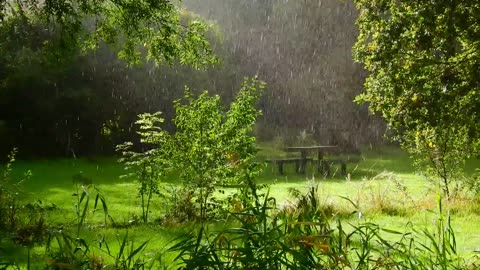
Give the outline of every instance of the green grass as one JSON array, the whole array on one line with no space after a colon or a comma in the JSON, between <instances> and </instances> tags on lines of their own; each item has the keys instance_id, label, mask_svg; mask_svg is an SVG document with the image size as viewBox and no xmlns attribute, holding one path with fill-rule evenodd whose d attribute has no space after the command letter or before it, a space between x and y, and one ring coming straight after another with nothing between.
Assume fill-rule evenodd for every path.
<instances>
[{"instance_id":1,"label":"green grass","mask_svg":"<svg viewBox=\"0 0 480 270\"><path fill-rule=\"evenodd\" d=\"M328 178L318 176L313 168L308 168L306 175L299 175L293 172L293 166L286 166L286 175L278 175L275 167L267 167L257 181L270 184L270 193L280 203L291 199L288 193L288 188L295 188L304 191L312 184L319 186L322 202L327 205L331 205L334 210L343 214L352 212L356 209L343 197L347 197L357 204L362 214L362 220L369 220L391 229L402 230L412 225L418 228L431 227L435 219L435 191L432 186L423 176L416 174L407 154L397 148L385 148L373 150L363 150L360 163L348 165L349 177L341 177L338 172ZM160 251L177 236L192 229L193 225L166 227L158 225L141 225L140 219L141 213L140 201L137 196L136 185L132 178L119 178L124 172L122 166L113 158L100 158L95 160L79 159L40 160L34 161L17 161L14 165L14 175L19 176L28 169L34 175L22 185L26 193L25 202L41 200L43 205L56 205L56 210L49 211L47 223L69 227L76 223L76 216L74 211L76 186L71 177L81 172L85 177L89 177L106 199L111 215L117 224L138 224L128 228L129 234L138 243L149 240L147 251L152 252ZM452 201L453 225L456 231L459 250L462 254L470 255L480 247L480 225L477 221L480 217L479 205L470 201ZM94 214L89 212L82 234L92 245L96 245L98 239L103 235L110 239L115 239L127 231L123 228L102 227L104 216L100 211ZM162 217L165 202L156 197L151 208L150 221ZM264 144L259 154L259 159L277 157L283 154L272 145ZM471 174L478 166L478 159L468 162L467 171ZM354 224L358 221L357 214L346 221ZM112 249L118 248L118 241L113 240ZM42 254L41 248L36 248L36 253ZM90 202L93 208L94 191ZM175 179L169 179L168 183L176 183Z\"/></svg>"},{"instance_id":2,"label":"green grass","mask_svg":"<svg viewBox=\"0 0 480 270\"><path fill-rule=\"evenodd\" d=\"M435 221L435 205L436 189L425 177L416 172L407 153L397 148L392 147L373 150L364 149L359 164L348 164L347 170L350 177L343 177L338 174L330 178L323 177L316 175L314 169L307 170L306 176L299 176L294 173L294 166L287 167L285 176L278 175L276 168L268 167L260 181L267 183L275 182L271 187L271 192L279 201L288 199L288 193L287 189L293 187L305 191L311 184L318 185L324 203L334 205L338 211L349 212L356 210L351 203L341 197L347 197L357 203L362 211L362 219L374 222L387 228L402 231L409 227L424 228L432 228ZM480 205L470 200L459 200L450 202L453 215L452 218L453 226L457 233L457 243L461 253L471 255L480 248L480 225L477 221L480 217ZM472 159L466 164L465 172L470 175L478 168L480 163L478 159ZM266 158L278 157L279 153L271 150L272 145L263 147L259 154ZM381 204L385 204L385 209L379 209ZM405 189L399 189L398 184ZM357 222L355 219L349 222Z\"/></svg>"}]
</instances>

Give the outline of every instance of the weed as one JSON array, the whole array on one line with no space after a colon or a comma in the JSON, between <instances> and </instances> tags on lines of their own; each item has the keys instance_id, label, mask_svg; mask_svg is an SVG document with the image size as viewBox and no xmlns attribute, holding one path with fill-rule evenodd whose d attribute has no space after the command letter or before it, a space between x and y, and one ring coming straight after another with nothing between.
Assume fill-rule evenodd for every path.
<instances>
[{"instance_id":1,"label":"weed","mask_svg":"<svg viewBox=\"0 0 480 270\"><path fill-rule=\"evenodd\" d=\"M72 183L76 185L81 185L88 186L93 184L93 180L91 178L87 177L80 171L80 172L72 176Z\"/></svg>"},{"instance_id":2,"label":"weed","mask_svg":"<svg viewBox=\"0 0 480 270\"><path fill-rule=\"evenodd\" d=\"M134 241L129 239L128 232L124 234L123 238L119 239L120 248L117 253L111 250L105 237L101 237L98 243L100 247L97 248L100 252L106 254L114 262L110 264L105 262L102 257L95 254L92 249L94 248L85 239L81 238L81 229L85 223L86 218L89 211L89 201L90 195L88 186L77 186L77 191L74 195L78 201L75 206L75 210L77 217L77 226L76 237L72 237L66 229L47 229L48 237L46 241L46 245L45 254L48 259L46 269L103 269L107 268L118 269L145 269L147 262L143 257L141 253L145 248L148 240L136 247ZM105 218L104 220L106 226L107 216L113 221L108 211L108 206L105 199L98 189L95 187L96 194L93 212L98 211L97 207L101 204Z\"/></svg>"},{"instance_id":3,"label":"weed","mask_svg":"<svg viewBox=\"0 0 480 270\"><path fill-rule=\"evenodd\" d=\"M319 262L314 255L324 249L329 238L330 232L328 223L321 217L317 215L315 202L311 201L308 194L305 198L314 205L306 207L302 213L303 219L292 222L270 214L276 207L275 199L269 196L269 191L265 192L251 180L247 180L244 186L240 188L237 198L242 205L235 212L231 212L232 217L238 225L218 232L209 232L205 227L201 228L196 237L188 236L181 239L169 250L180 254L175 259L182 269L314 269L319 266Z\"/></svg>"},{"instance_id":4,"label":"weed","mask_svg":"<svg viewBox=\"0 0 480 270\"><path fill-rule=\"evenodd\" d=\"M101 251L105 253L114 260L114 264L106 264L101 268L108 268L113 267L113 269L145 269L148 262L143 257L141 253L145 248L148 242L146 241L137 246L135 245L134 241L129 239L128 230L122 238L118 238L120 245L119 251L116 253L111 251L108 244L108 242L103 236L99 241L99 247ZM100 264L101 260L97 259L100 257L93 257L92 262L97 262L95 263Z\"/></svg>"},{"instance_id":5,"label":"weed","mask_svg":"<svg viewBox=\"0 0 480 270\"><path fill-rule=\"evenodd\" d=\"M21 179L13 179L12 174L12 166L15 161L15 157L17 152L17 148L14 148L8 157L8 161L4 167L3 172L0 176L0 228L2 228L11 231L15 231L19 225L19 213L20 209L19 202L19 197L22 192L20 186L21 184L31 176L31 172L27 171Z\"/></svg>"},{"instance_id":6,"label":"weed","mask_svg":"<svg viewBox=\"0 0 480 270\"><path fill-rule=\"evenodd\" d=\"M351 269L466 269L476 263L463 260L457 253L455 234L451 225L450 215L444 213L441 195L438 200L438 216L434 230L423 229L400 232L380 227L376 224L361 221L357 224L348 224L352 229L347 231L340 219L336 218L336 227L331 227L331 223L319 206L318 189L312 186L304 196L294 189L292 193L296 198L294 211L285 211L282 215L272 216L275 206L275 200L266 193L262 193L253 182L247 182L246 186L240 189L241 211L231 213L237 222L232 223L233 227L214 232L209 231L207 227L202 226L196 236L191 234L178 240L170 250L179 254L175 259L180 269ZM390 235L396 236L396 241L388 240Z\"/></svg>"},{"instance_id":7,"label":"weed","mask_svg":"<svg viewBox=\"0 0 480 270\"><path fill-rule=\"evenodd\" d=\"M90 186L78 185L76 187L76 192L71 195L75 197L76 201L74 206L75 210L76 218L77 233L77 237L79 237L81 228L84 226L88 213L89 206L90 200ZM96 193L94 204L94 208L92 212L93 213L97 212L100 209L96 208L101 205L101 209L103 210L104 218L104 226L108 225L107 224L107 217L114 224L113 218L109 215L108 206L104 197L100 191L97 187L93 187Z\"/></svg>"},{"instance_id":8,"label":"weed","mask_svg":"<svg viewBox=\"0 0 480 270\"><path fill-rule=\"evenodd\" d=\"M188 221L197 220L199 217L198 208L195 201L194 192L184 188L172 185L170 185L165 188L165 192L161 192L161 197L165 200L163 200L166 205L165 209L167 210L162 223L171 225L178 224Z\"/></svg>"},{"instance_id":9,"label":"weed","mask_svg":"<svg viewBox=\"0 0 480 270\"><path fill-rule=\"evenodd\" d=\"M45 254L48 259L47 262L46 269L87 269L89 261L88 254L90 250L89 246L84 239L77 237L75 238L70 236L65 230L57 229L52 229L48 231L49 235L46 242Z\"/></svg>"},{"instance_id":10,"label":"weed","mask_svg":"<svg viewBox=\"0 0 480 270\"><path fill-rule=\"evenodd\" d=\"M384 172L377 175L369 180L365 180L362 186L358 191L356 200L358 205L364 205L365 209L362 210L362 212L370 211L388 215L403 216L407 215L409 212L409 208L415 208L415 203L407 188L398 178L395 174L388 172Z\"/></svg>"}]
</instances>

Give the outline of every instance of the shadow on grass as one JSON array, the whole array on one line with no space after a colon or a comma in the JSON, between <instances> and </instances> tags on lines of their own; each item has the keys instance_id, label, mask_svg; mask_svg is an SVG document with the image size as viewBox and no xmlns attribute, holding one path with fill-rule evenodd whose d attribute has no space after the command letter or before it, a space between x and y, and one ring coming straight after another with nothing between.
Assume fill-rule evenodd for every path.
<instances>
[{"instance_id":1,"label":"shadow on grass","mask_svg":"<svg viewBox=\"0 0 480 270\"><path fill-rule=\"evenodd\" d=\"M74 186L74 176L80 174L84 177L91 180L92 184L115 184L127 182L131 182L132 178L120 178L125 172L121 164L117 163L115 156L107 158L87 159L88 158L70 159L38 160L30 161L18 161L13 164L13 179L21 179L25 172L31 171L32 176L22 183L22 188L27 192L42 192L47 191L51 188L59 188L73 190Z\"/></svg>"}]
</instances>

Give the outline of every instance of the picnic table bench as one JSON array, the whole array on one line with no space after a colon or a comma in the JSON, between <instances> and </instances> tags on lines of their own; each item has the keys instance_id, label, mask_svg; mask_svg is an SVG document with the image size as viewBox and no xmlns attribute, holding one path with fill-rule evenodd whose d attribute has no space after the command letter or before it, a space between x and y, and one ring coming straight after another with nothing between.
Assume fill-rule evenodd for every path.
<instances>
[{"instance_id":1,"label":"picnic table bench","mask_svg":"<svg viewBox=\"0 0 480 270\"><path fill-rule=\"evenodd\" d=\"M284 164L289 163L295 163L296 172L300 172L301 170L301 164L309 161L313 161L313 159L311 158L305 158L307 159L299 158L281 158L277 159L267 159L267 162L275 164L278 166L278 170L281 175L284 175Z\"/></svg>"},{"instance_id":2,"label":"picnic table bench","mask_svg":"<svg viewBox=\"0 0 480 270\"><path fill-rule=\"evenodd\" d=\"M342 176L346 176L347 174L347 164L350 163L357 163L361 160L358 158L353 158L349 157L349 158L326 159L320 160L319 159L318 168L318 173L322 174L326 176L330 176L331 172L331 169L332 165L340 164L340 171Z\"/></svg>"},{"instance_id":3,"label":"picnic table bench","mask_svg":"<svg viewBox=\"0 0 480 270\"><path fill-rule=\"evenodd\" d=\"M296 172L300 174L305 174L306 170L307 163L317 161L317 165L318 173L326 176L330 176L330 169L332 165L336 164L340 164L341 168L341 172L345 177L347 168L347 163L359 162L359 159L351 158L347 158L325 159L324 157L325 153L337 147L333 145L317 145L315 146L304 146L286 147L282 149L286 152L300 152L300 157L295 157L272 159L268 159L267 162L277 165L279 174L284 175L284 164L289 163L295 163ZM308 154L312 152L317 152L317 159L315 160L312 158L308 157Z\"/></svg>"}]
</instances>

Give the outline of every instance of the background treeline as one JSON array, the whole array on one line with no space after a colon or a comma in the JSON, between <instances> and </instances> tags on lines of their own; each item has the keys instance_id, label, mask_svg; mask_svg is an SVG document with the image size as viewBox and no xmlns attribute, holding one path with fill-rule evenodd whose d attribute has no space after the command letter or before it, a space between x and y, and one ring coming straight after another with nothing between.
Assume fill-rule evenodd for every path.
<instances>
[{"instance_id":1,"label":"background treeline","mask_svg":"<svg viewBox=\"0 0 480 270\"><path fill-rule=\"evenodd\" d=\"M280 137L291 143L308 139L323 143L336 143L353 149L363 144L382 142L384 123L369 115L367 107L354 104L353 99L360 92L365 74L361 66L352 61L351 50L357 34L355 23L356 11L352 1L217 0L189 0L182 3L189 9L214 24L211 37L217 56L222 60L219 64L200 71L180 65L159 66L149 63L140 66L128 67L112 50L105 46L94 52L82 54L80 49L56 42L58 33L45 31L46 27L24 24L21 18L0 26L0 149L2 156L14 146L19 147L21 157L74 156L113 153L115 145L127 140L134 140L133 123L138 113L162 111L172 132L172 126L168 122L173 113L172 101L182 96L185 85L197 92L206 89L221 96L228 104L244 77L256 74L268 84L260 104L263 114L255 133L261 139L269 140ZM52 42L51 50L45 50L45 42Z\"/></svg>"}]
</instances>

